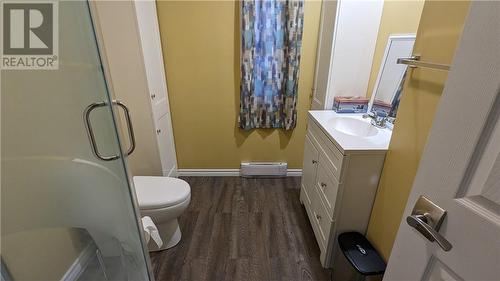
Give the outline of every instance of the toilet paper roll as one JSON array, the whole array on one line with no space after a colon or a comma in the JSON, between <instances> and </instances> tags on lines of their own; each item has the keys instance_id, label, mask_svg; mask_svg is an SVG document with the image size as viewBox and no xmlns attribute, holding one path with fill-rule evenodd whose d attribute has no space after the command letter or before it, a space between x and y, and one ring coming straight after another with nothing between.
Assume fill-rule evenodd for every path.
<instances>
[{"instance_id":1,"label":"toilet paper roll","mask_svg":"<svg viewBox=\"0 0 500 281\"><path fill-rule=\"evenodd\" d=\"M160 249L163 244L163 242L159 234L158 228L156 226L152 220L149 216L145 216L141 218L145 237L147 243L149 243L150 239L154 239L153 240Z\"/></svg>"}]
</instances>

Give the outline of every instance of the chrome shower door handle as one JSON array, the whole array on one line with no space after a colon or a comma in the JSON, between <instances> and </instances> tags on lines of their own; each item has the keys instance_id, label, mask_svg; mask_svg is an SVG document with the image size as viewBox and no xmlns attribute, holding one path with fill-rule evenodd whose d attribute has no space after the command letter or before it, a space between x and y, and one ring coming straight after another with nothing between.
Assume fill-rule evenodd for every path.
<instances>
[{"instance_id":1,"label":"chrome shower door handle","mask_svg":"<svg viewBox=\"0 0 500 281\"><path fill-rule=\"evenodd\" d=\"M90 141L92 152L94 156L101 160L106 161L112 161L117 159L120 157L119 155L105 156L100 153L98 148L90 119L90 115L93 110L97 108L104 107L108 105L106 102L91 103L84 111L84 122L86 129L86 131ZM111 104L120 106L124 111L128 129L129 135L130 148L127 150L126 155L130 155L135 149L135 137L128 108L120 101L113 100Z\"/></svg>"},{"instance_id":2,"label":"chrome shower door handle","mask_svg":"<svg viewBox=\"0 0 500 281\"><path fill-rule=\"evenodd\" d=\"M414 228L418 231L430 241L432 242L436 241L441 248L445 251L450 251L452 247L451 243L438 232L444 219L446 215L446 211L424 196L420 196L416 203L411 215L406 218L407 224Z\"/></svg>"},{"instance_id":3,"label":"chrome shower door handle","mask_svg":"<svg viewBox=\"0 0 500 281\"><path fill-rule=\"evenodd\" d=\"M90 118L90 114L94 109L107 106L108 105L104 102L99 102L97 103L93 103L88 106L84 111L84 122L86 129L87 134L90 141L92 152L94 156L101 160L106 161L110 161L115 160L119 158L120 157L116 155L110 156L105 156L100 153L96 142Z\"/></svg>"}]
</instances>

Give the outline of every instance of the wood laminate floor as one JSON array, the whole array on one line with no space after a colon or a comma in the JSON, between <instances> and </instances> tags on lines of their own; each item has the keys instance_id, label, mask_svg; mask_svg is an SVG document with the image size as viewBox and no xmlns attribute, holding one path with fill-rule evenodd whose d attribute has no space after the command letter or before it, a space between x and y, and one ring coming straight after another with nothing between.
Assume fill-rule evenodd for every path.
<instances>
[{"instance_id":1,"label":"wood laminate floor","mask_svg":"<svg viewBox=\"0 0 500 281\"><path fill-rule=\"evenodd\" d=\"M236 280L330 280L330 271L322 268L319 259L319 250L305 211L299 200L300 177L292 177L273 179L246 179L238 177L190 177L185 179L191 186L191 202L185 213L180 217L179 222L182 233L182 241L175 247L161 252L151 253L151 258L156 281L179 280Z\"/></svg>"}]
</instances>

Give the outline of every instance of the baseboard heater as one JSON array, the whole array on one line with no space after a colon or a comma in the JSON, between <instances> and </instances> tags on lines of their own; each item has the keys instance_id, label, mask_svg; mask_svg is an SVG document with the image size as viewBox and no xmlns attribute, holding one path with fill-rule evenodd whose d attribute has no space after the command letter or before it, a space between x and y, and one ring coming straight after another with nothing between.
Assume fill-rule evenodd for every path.
<instances>
[{"instance_id":1,"label":"baseboard heater","mask_svg":"<svg viewBox=\"0 0 500 281\"><path fill-rule=\"evenodd\" d=\"M283 177L287 176L287 162L242 162L240 169L240 175L243 177Z\"/></svg>"}]
</instances>

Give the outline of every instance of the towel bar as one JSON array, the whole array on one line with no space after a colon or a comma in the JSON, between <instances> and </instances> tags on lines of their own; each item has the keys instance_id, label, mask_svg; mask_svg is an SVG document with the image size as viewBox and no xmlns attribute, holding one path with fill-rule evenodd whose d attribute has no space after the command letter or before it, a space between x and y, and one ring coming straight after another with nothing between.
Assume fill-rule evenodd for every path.
<instances>
[{"instance_id":1,"label":"towel bar","mask_svg":"<svg viewBox=\"0 0 500 281\"><path fill-rule=\"evenodd\" d=\"M449 71L450 67L449 65L433 63L422 61L420 61L420 56L416 55L418 56L414 56L407 58L398 58L397 60L397 64L403 64L407 65L412 68L418 68L416 67L426 68L445 71Z\"/></svg>"}]
</instances>

